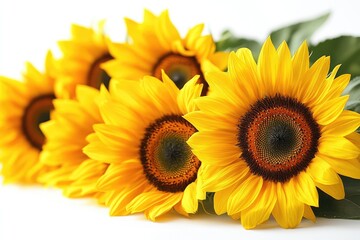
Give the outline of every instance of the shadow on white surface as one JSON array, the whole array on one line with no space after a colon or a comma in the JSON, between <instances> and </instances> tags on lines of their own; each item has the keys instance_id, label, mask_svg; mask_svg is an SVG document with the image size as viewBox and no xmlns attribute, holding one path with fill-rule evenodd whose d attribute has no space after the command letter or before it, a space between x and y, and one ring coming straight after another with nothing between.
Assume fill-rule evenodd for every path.
<instances>
[{"instance_id":1,"label":"shadow on white surface","mask_svg":"<svg viewBox=\"0 0 360 240\"><path fill-rule=\"evenodd\" d=\"M109 217L107 208L98 205L91 199L69 199L64 197L59 190L37 187L11 185L0 186L0 240L45 239L120 239L238 239L310 239L316 238L329 240L342 238L347 239L357 239L360 232L360 221L352 220L328 219L318 218L316 224L304 219L297 229L281 229L273 219L253 230L245 230L238 221L233 220L227 216L208 215L202 212L187 218L171 212L157 222L148 221L142 214L118 217Z\"/></svg>"}]
</instances>

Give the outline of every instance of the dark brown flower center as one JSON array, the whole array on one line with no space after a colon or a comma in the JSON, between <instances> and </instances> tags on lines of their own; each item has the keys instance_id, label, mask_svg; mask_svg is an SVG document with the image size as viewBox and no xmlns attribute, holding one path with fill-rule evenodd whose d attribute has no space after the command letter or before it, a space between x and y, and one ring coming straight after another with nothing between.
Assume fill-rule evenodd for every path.
<instances>
[{"instance_id":1,"label":"dark brown flower center","mask_svg":"<svg viewBox=\"0 0 360 240\"><path fill-rule=\"evenodd\" d=\"M103 84L108 88L110 80L110 76L101 68L101 64L110 60L114 58L109 54L105 54L94 61L89 70L88 75L88 80L87 85L93 87L97 89L100 89L101 84Z\"/></svg>"},{"instance_id":2,"label":"dark brown flower center","mask_svg":"<svg viewBox=\"0 0 360 240\"><path fill-rule=\"evenodd\" d=\"M195 57L189 57L171 53L172 54L167 54L162 57L153 68L153 76L157 77L158 79L162 79L161 70L164 70L167 75L171 78L179 89L180 89L192 78L196 75L200 75L198 82L204 84L203 88L202 95L207 95L208 85L203 76L202 70L200 65Z\"/></svg>"},{"instance_id":3,"label":"dark brown flower center","mask_svg":"<svg viewBox=\"0 0 360 240\"><path fill-rule=\"evenodd\" d=\"M318 143L320 136L320 129L313 117L309 109L303 104L292 98L277 95L274 97L267 97L256 102L242 118L238 126L239 131L238 140L238 145L241 149L242 153L242 157L247 163L251 171L255 174L263 177L264 179L276 182L285 182L295 176L306 168L314 157L317 151Z\"/></svg>"},{"instance_id":4,"label":"dark brown flower center","mask_svg":"<svg viewBox=\"0 0 360 240\"><path fill-rule=\"evenodd\" d=\"M44 135L40 129L39 125L44 122L48 121L50 118L50 111L54 108L52 102L55 96L51 94L46 95L42 95L37 97L33 99L25 109L22 119L22 129L25 136L31 145L37 149L41 150L44 143L45 139Z\"/></svg>"},{"instance_id":5,"label":"dark brown flower center","mask_svg":"<svg viewBox=\"0 0 360 240\"><path fill-rule=\"evenodd\" d=\"M179 192L184 191L187 186L196 180L198 168L200 167L200 162L197 157L193 154L190 148L186 142L191 135L196 132L196 129L188 122L180 116L174 115L166 115L148 126L144 137L141 142L140 152L140 156L144 171L145 174L149 182L155 186L158 190L168 192Z\"/></svg>"}]
</instances>

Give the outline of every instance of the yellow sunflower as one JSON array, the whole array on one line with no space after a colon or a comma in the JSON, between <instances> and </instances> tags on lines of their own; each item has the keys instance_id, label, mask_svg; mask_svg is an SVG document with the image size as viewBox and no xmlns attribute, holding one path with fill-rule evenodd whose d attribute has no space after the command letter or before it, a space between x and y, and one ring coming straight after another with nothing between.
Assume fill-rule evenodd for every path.
<instances>
[{"instance_id":1,"label":"yellow sunflower","mask_svg":"<svg viewBox=\"0 0 360 240\"><path fill-rule=\"evenodd\" d=\"M129 43L114 44L116 43L109 43L110 51L115 58L103 65L111 77L116 78L133 79L137 80L147 75L155 76L156 78L161 79L161 71L164 70L169 77L173 80L178 88L180 88L195 75L200 75L199 82L204 84L203 91L203 95L207 94L208 86L203 77L203 73L213 65L223 70L227 66L228 53L222 52L215 52L215 44L211 35L201 36L204 26L205 25L201 24L195 26L189 30L185 38L182 38L170 19L167 11L162 12L160 16L156 16L149 11L145 10L143 23L137 23L129 19L125 19L127 29L130 39Z\"/></svg>"},{"instance_id":2,"label":"yellow sunflower","mask_svg":"<svg viewBox=\"0 0 360 240\"><path fill-rule=\"evenodd\" d=\"M4 77L0 76L0 104L1 108L0 115L0 161L2 164L2 174L4 178L4 182L11 182L32 183L36 182L37 176L48 169L39 162L39 155L45 140L44 136L39 127L41 123L49 120L51 111L53 107L52 101L55 97L54 91L55 77L54 61L52 56L49 52L46 58L45 71L44 73L39 72L32 64L27 63L22 82Z\"/></svg>"},{"instance_id":3,"label":"yellow sunflower","mask_svg":"<svg viewBox=\"0 0 360 240\"><path fill-rule=\"evenodd\" d=\"M59 41L58 44L63 56L58 61L59 77L62 81L57 87L62 92L67 94L62 98L73 98L75 95L75 89L77 84L81 84L90 86L99 89L102 82L106 87L109 84L110 78L106 72L102 69L101 64L113 58L111 57L107 44L108 39L104 32L104 21L100 21L97 29L81 26L74 24L71 27L72 38L68 40Z\"/></svg>"},{"instance_id":4,"label":"yellow sunflower","mask_svg":"<svg viewBox=\"0 0 360 240\"><path fill-rule=\"evenodd\" d=\"M174 83L164 74L161 82L156 78L148 76L139 81L113 80L110 95L101 102L100 108L105 124L94 125L96 136L91 137L89 145L84 148L84 152L93 159L110 164L106 172L98 181L98 188L107 194L105 204L110 207L110 215L124 215L139 212L145 212L146 217L152 220L174 208L178 212L185 215L196 212L198 207L198 202L196 198L197 171L201 163L192 153L186 141L197 130L181 116L196 109L193 100L201 94L202 84L197 84L198 76L189 81L182 90L178 89Z\"/></svg>"},{"instance_id":5,"label":"yellow sunflower","mask_svg":"<svg viewBox=\"0 0 360 240\"><path fill-rule=\"evenodd\" d=\"M350 75L336 76L339 65L328 75L330 63L329 57L322 57L309 67L308 45L304 42L292 58L289 49L285 42L276 50L269 38L263 45L257 65L249 49L241 49L229 56L228 72L211 72L206 77L214 95L195 100L200 110L184 116L199 130L187 141L201 162L201 166L198 173L198 198L203 199L206 191L215 192L214 205L217 214L226 213L234 218L240 218L245 229L253 228L267 220L271 214L283 228L292 228L299 224L303 216L315 220L315 217L310 206L318 207L318 188L337 199L344 199L344 187L338 174L360 179L359 145L354 144L360 140L359 134L354 132L360 125L360 114L343 109L349 96L340 96L349 81Z\"/></svg>"},{"instance_id":6,"label":"yellow sunflower","mask_svg":"<svg viewBox=\"0 0 360 240\"><path fill-rule=\"evenodd\" d=\"M54 110L50 121L42 124L41 128L47 140L43 146L43 150L39 158L44 164L54 169L40 176L40 182L48 184L63 187L65 196L74 197L79 197L97 194L96 185L97 180L105 171L108 165L103 163L90 159L82 152L82 148L87 145L86 137L93 132L93 124L99 123L103 122L99 112L97 100L100 91L93 88L79 84L76 89L76 99L58 99L54 100Z\"/></svg>"}]
</instances>

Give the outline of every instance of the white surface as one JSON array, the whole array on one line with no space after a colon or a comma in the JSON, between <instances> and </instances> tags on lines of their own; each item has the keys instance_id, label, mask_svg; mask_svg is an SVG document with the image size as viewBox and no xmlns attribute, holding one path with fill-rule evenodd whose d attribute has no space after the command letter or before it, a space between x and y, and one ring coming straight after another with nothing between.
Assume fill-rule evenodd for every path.
<instances>
[{"instance_id":1,"label":"white surface","mask_svg":"<svg viewBox=\"0 0 360 240\"><path fill-rule=\"evenodd\" d=\"M136 1L100 0L96 1L70 0L57 1L39 0L0 0L0 74L14 77L19 76L25 60L29 60L41 67L46 48L55 48L55 41L68 36L70 23L73 22L88 25L101 18L109 18L109 34L119 40L124 39L124 28L122 20L125 16L141 21L144 7L158 13L167 8L174 23L184 33L190 27L200 22L205 22L207 30L217 38L222 30L229 28L240 36L254 38L263 41L271 31L279 27L318 16L331 10L332 16L314 36L315 42L343 34L360 35L358 20L360 2L356 0L351 1L327 0L308 0L294 1L282 0L264 1L254 0L250 1L212 0L173 1L165 0ZM285 230L278 227L273 220L256 230L246 231L239 223L225 216L208 216L204 214L196 215L189 219L178 216L171 215L159 223L147 222L142 214L125 217L109 217L107 209L97 206L89 200L72 200L63 197L59 191L34 187L23 187L11 185L9 186L0 186L0 240L45 239L176 239L325 239L359 239L360 229L360 221L319 219L315 224L305 220L297 229Z\"/></svg>"},{"instance_id":2,"label":"white surface","mask_svg":"<svg viewBox=\"0 0 360 240\"><path fill-rule=\"evenodd\" d=\"M59 191L34 187L5 186L0 189L0 240L47 239L55 240L80 239L152 239L156 240L167 239L228 239L265 239L270 240L289 239L293 240L316 239L324 239L328 240L341 238L346 240L357 239L360 232L360 221L348 220L341 220L319 219L315 224L305 219L297 229L280 229L273 220L255 230L245 230L239 223L226 216L207 215L203 213L187 218L172 213L159 222L151 222L146 220L142 214L120 217L108 217L108 209L95 205L91 200L77 200L64 198Z\"/></svg>"}]
</instances>

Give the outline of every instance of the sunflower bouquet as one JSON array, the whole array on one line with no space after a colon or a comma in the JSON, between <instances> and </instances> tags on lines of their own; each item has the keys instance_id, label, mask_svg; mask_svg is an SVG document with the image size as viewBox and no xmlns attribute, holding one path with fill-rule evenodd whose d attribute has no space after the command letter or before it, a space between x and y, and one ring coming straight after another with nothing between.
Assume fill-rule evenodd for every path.
<instances>
[{"instance_id":1,"label":"sunflower bouquet","mask_svg":"<svg viewBox=\"0 0 360 240\"><path fill-rule=\"evenodd\" d=\"M115 43L106 33L103 20L93 28L71 25L72 38L57 42L62 54L58 59L49 51L46 56L44 72L27 62L22 81L0 76L0 155L1 171L4 183L39 184L60 188L68 198L92 197L100 204L106 206L114 216L143 212L147 218L153 221L172 210L184 216L195 214L200 210L213 214L226 214L242 223L244 228L250 229L264 223L272 216L282 228L294 228L305 218L315 221L316 216L322 217L359 219L360 159L360 136L357 132L360 125L359 105L360 64L358 52L360 44L360 37L343 36L312 45L306 41L328 15L280 29L270 34L263 44L251 39L237 37L227 30L217 42L211 35L203 35L204 24L193 25L183 37L171 21L167 10L157 15L145 9L143 23L126 18L128 41Z\"/></svg>"}]
</instances>

